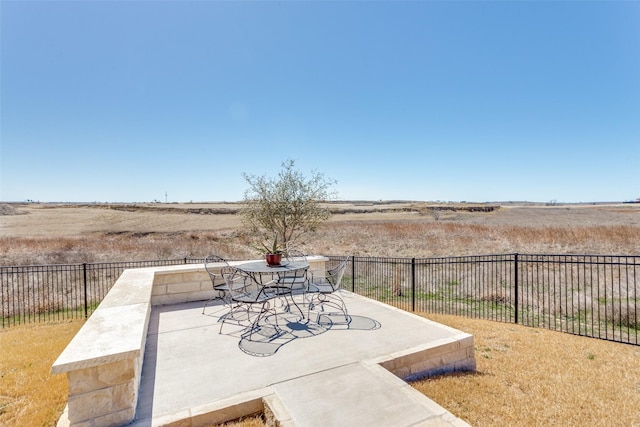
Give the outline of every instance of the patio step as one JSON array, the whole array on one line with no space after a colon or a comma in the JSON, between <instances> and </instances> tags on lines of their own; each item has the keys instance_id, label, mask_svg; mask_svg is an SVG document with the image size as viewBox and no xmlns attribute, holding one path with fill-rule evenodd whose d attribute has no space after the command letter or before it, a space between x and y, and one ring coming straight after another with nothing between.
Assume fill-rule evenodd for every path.
<instances>
[{"instance_id":1,"label":"patio step","mask_svg":"<svg viewBox=\"0 0 640 427\"><path fill-rule=\"evenodd\" d=\"M414 389L408 384L377 364L353 363L273 385L274 397L265 400L280 425L313 427L346 426L467 426L469 425Z\"/></svg>"}]
</instances>

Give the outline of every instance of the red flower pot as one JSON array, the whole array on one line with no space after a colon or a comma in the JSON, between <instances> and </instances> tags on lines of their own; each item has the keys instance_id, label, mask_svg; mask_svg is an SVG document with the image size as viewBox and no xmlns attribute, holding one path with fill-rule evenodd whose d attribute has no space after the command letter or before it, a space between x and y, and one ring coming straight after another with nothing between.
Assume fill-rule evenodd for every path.
<instances>
[{"instance_id":1,"label":"red flower pot","mask_svg":"<svg viewBox=\"0 0 640 427\"><path fill-rule=\"evenodd\" d=\"M282 258L282 254L266 254L265 256L267 264L270 266L275 266L280 265Z\"/></svg>"}]
</instances>

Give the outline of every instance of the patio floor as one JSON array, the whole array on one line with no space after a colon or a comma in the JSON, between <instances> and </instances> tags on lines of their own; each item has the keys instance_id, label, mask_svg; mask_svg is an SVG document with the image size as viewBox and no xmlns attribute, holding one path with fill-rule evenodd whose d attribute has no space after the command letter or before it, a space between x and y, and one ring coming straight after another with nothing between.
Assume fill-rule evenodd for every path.
<instances>
[{"instance_id":1,"label":"patio floor","mask_svg":"<svg viewBox=\"0 0 640 427\"><path fill-rule=\"evenodd\" d=\"M241 339L241 330L235 325L225 324L221 335L218 317L226 311L222 304L214 303L202 314L202 302L153 307L149 324L135 426L179 425L183 426L216 424L267 408L282 426L463 426L468 425L412 388L387 368L404 378L441 370L474 369L473 341L470 335L375 301L345 291L344 296L352 320L347 324L337 316L320 317L322 326L290 315L278 316L277 322L282 334L276 339L254 335L251 342Z\"/></svg>"}]
</instances>

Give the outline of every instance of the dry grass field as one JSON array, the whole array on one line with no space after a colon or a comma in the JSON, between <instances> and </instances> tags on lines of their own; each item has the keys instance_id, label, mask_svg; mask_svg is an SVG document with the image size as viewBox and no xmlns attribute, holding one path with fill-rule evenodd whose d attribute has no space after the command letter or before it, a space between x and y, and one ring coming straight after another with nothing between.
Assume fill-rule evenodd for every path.
<instances>
[{"instance_id":1,"label":"dry grass field","mask_svg":"<svg viewBox=\"0 0 640 427\"><path fill-rule=\"evenodd\" d=\"M528 425L543 426L640 426L640 348L522 326L441 315L427 317L475 335L478 372L440 377L414 383L415 387L458 416L477 426ZM332 218L301 245L307 253L332 255L351 254L364 256L425 257L506 253L597 254L640 255L640 204L544 206L509 204L479 212L464 206L430 205L418 203L381 203L363 202L334 204ZM170 205L0 205L0 265L13 265L141 260L207 256L212 252L231 259L253 258L252 236L242 229L235 204ZM54 425L64 405L66 386L64 378L48 374L52 363L82 323L74 322L21 326L0 331L0 425ZM259 425L259 421L250 420L248 425Z\"/></svg>"},{"instance_id":2,"label":"dry grass field","mask_svg":"<svg viewBox=\"0 0 640 427\"><path fill-rule=\"evenodd\" d=\"M543 206L505 205L488 212L472 212L455 205L438 205L437 220L429 204L399 203L375 204L362 202L331 205L335 215L315 233L308 236L301 246L308 253L339 255L418 257L493 254L499 253L602 254L640 255L640 204ZM12 205L8 211L15 214L0 216L0 265L15 265L139 260L196 257L200 258L212 253L233 259L254 258L257 254L251 247L255 240L243 228L237 212L238 204L216 204L148 205Z\"/></svg>"}]
</instances>

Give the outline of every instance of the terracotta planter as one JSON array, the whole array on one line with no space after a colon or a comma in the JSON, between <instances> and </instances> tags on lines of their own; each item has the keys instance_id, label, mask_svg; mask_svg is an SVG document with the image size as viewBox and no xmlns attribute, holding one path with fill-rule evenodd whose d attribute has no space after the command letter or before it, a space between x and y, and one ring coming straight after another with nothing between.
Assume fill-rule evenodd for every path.
<instances>
[{"instance_id":1,"label":"terracotta planter","mask_svg":"<svg viewBox=\"0 0 640 427\"><path fill-rule=\"evenodd\" d=\"M265 256L267 264L270 266L275 266L280 265L282 258L282 254L266 254Z\"/></svg>"}]
</instances>

